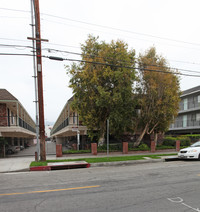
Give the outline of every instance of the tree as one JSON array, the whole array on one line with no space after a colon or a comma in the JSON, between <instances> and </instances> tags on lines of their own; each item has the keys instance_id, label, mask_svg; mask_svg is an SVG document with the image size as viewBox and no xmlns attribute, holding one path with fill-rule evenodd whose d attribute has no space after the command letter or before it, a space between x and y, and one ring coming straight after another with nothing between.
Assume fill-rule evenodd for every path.
<instances>
[{"instance_id":1,"label":"tree","mask_svg":"<svg viewBox=\"0 0 200 212\"><path fill-rule=\"evenodd\" d=\"M138 83L136 88L138 97L139 104L141 108L140 116L138 120L138 124L141 130L141 134L135 143L135 147L139 145L144 135L147 133L151 135L154 134L155 136L155 141L157 138L157 133L168 131L167 130L169 126L177 115L179 109L180 93L179 79L176 74L177 73L168 67L165 58L156 54L156 48L150 48L144 55L140 54L138 61L139 63L140 79Z\"/></svg>"},{"instance_id":2,"label":"tree","mask_svg":"<svg viewBox=\"0 0 200 212\"><path fill-rule=\"evenodd\" d=\"M99 42L98 37L89 36L81 48L82 50L82 62L78 65L74 63L69 67L67 73L71 74L70 86L73 90L74 97L72 107L78 111L81 122L89 129L88 133L91 138L97 136L102 143L106 130L106 120L109 119L111 133L115 133L115 135L119 136L132 128L132 119L134 108L133 90L132 86L135 79L135 73L134 69L135 65L135 51L133 50L128 51L128 45L122 41L111 41L111 43Z\"/></svg>"}]
</instances>

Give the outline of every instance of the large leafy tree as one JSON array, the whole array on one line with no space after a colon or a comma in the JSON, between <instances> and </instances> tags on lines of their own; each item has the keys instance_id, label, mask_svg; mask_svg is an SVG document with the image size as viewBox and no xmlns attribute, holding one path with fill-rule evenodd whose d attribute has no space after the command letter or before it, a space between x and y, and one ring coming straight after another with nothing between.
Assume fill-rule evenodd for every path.
<instances>
[{"instance_id":1,"label":"large leafy tree","mask_svg":"<svg viewBox=\"0 0 200 212\"><path fill-rule=\"evenodd\" d=\"M141 108L140 118L137 120L141 133L135 144L135 147L139 145L143 137L146 133L151 135L154 134L155 136L155 141L157 138L157 134L165 132L173 121L174 117L177 115L179 107L180 96L180 92L179 79L176 72L169 68L165 58L156 54L156 48L150 48L143 56L141 53L138 60L139 64L139 73L140 79L137 85L137 92L139 104Z\"/></svg>"},{"instance_id":2,"label":"large leafy tree","mask_svg":"<svg viewBox=\"0 0 200 212\"><path fill-rule=\"evenodd\" d=\"M109 43L102 41L100 42L98 37L89 36L81 48L82 50L82 62L78 64L73 63L72 67L68 67L68 73L71 75L70 86L73 90L74 97L72 107L78 111L81 122L89 128L88 134L92 139L95 134L102 142L106 131L106 120L109 119L110 125L110 132L115 134L116 136L120 136L125 132L130 130L133 124L132 120L135 102L133 98L133 89L132 85L135 80L135 73L134 69L135 65L135 50L128 50L128 45L122 41L112 41Z\"/></svg>"}]
</instances>

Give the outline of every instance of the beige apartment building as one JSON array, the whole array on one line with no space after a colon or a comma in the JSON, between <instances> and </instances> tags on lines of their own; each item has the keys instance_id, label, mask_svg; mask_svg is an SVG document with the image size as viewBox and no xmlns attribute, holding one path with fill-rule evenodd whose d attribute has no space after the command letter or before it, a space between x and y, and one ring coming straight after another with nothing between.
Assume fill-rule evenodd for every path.
<instances>
[{"instance_id":1,"label":"beige apartment building","mask_svg":"<svg viewBox=\"0 0 200 212\"><path fill-rule=\"evenodd\" d=\"M52 137L55 142L56 140L56 144L61 144L65 145L66 144L72 140L75 142L76 142L78 136L80 136L80 144L82 145L84 142L85 137L87 134L87 128L86 126L82 126L81 122L79 121L79 117L76 111L73 110L70 105L73 99L73 96L72 98L68 100L60 114L53 127L51 131L51 139Z\"/></svg>"},{"instance_id":2,"label":"beige apartment building","mask_svg":"<svg viewBox=\"0 0 200 212\"><path fill-rule=\"evenodd\" d=\"M27 144L32 144L33 140L36 136L36 128L35 123L32 119L31 117L16 97L15 97L9 92L5 89L0 89L0 137L4 137L7 141L9 145L12 145L23 146Z\"/></svg>"}]
</instances>

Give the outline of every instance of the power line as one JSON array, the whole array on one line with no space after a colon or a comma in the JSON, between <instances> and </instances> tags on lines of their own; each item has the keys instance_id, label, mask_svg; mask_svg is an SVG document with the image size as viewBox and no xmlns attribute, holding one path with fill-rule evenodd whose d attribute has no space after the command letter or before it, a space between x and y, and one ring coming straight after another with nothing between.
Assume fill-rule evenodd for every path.
<instances>
[{"instance_id":1,"label":"power line","mask_svg":"<svg viewBox=\"0 0 200 212\"><path fill-rule=\"evenodd\" d=\"M11 53L0 53L1 56L33 56L33 54L25 54ZM36 56L35 54L34 56Z\"/></svg>"},{"instance_id":2,"label":"power line","mask_svg":"<svg viewBox=\"0 0 200 212\"><path fill-rule=\"evenodd\" d=\"M173 74L185 76L196 77L200 77L200 75L196 75L184 74L176 72L165 71L161 70L156 70L144 68L140 68L128 66L121 66L112 64L97 62L93 61L81 60L77 59L63 58L59 57L49 56L42 55L41 57L47 58L53 60L65 61L63 60L74 62L80 62L92 64L97 65L102 65L114 67L119 68L124 68L137 70L157 72L167 74ZM25 54L9 53L0 53L0 55L5 56L36 56L32 54Z\"/></svg>"},{"instance_id":3,"label":"power line","mask_svg":"<svg viewBox=\"0 0 200 212\"><path fill-rule=\"evenodd\" d=\"M45 21L58 24L66 25L72 27L78 28L78 29L82 28L82 29L95 31L103 33L110 34L118 35L119 34L110 33L107 31L102 31L93 29L95 28L89 29L83 27L72 25L67 24L62 22L54 21L49 20L42 18L42 21ZM171 46L181 48L192 49L197 50L199 51L200 49L198 48L182 46L173 44L165 43L157 41L155 42L157 43L161 43L159 44L164 45ZM152 40L150 40L139 38L127 36L126 35L122 37L128 37L130 39L144 41L148 42L152 42ZM196 44L194 42L193 45L200 45L200 44ZM183 41L178 41L178 40L175 42L181 42ZM193 43L186 43L188 44L192 44ZM163 40L166 38L162 38ZM174 40L173 40L174 42L176 41ZM161 39L160 37L159 39Z\"/></svg>"},{"instance_id":4,"label":"power line","mask_svg":"<svg viewBox=\"0 0 200 212\"><path fill-rule=\"evenodd\" d=\"M148 37L158 38L159 39L171 41L176 42L188 44L193 45L199 45L200 47L200 43L195 43L184 41L174 39L163 37L153 35L144 33L137 32L128 30L122 29L117 28L103 25L97 24L92 23L78 20L62 17L54 15L47 14L45 13L40 13L43 15L47 16L61 19L70 21L79 23L93 26L109 29L117 31L120 31L128 33L140 35Z\"/></svg>"},{"instance_id":5,"label":"power line","mask_svg":"<svg viewBox=\"0 0 200 212\"><path fill-rule=\"evenodd\" d=\"M84 54L74 52L61 50L45 48L45 49L42 50L49 50L47 51L51 50L50 51L52 50L53 51L66 53L71 54L82 56L84 56L90 58L96 58L109 59L113 59L110 57L104 57L89 55L82 55ZM182 71L194 73L199 73L200 75L200 72L199 71L195 71L191 70L178 68L163 66L161 66L153 64L147 64L147 66L151 66L163 68L172 69ZM127 62L122 60L121 60L117 60L117 62ZM138 63L136 60L135 63ZM139 58L134 58L137 59Z\"/></svg>"},{"instance_id":6,"label":"power line","mask_svg":"<svg viewBox=\"0 0 200 212\"><path fill-rule=\"evenodd\" d=\"M0 10L4 10L11 11L19 12L30 13L32 11L22 10L16 9L4 8L0 8Z\"/></svg>"},{"instance_id":7,"label":"power line","mask_svg":"<svg viewBox=\"0 0 200 212\"><path fill-rule=\"evenodd\" d=\"M45 13L42 13L40 14L46 16L60 19L69 21L83 24L87 25L94 26L107 29L111 29L112 30L124 32L132 34L140 35L142 36L155 38L163 40L171 41L181 43L192 45L196 45L200 46L200 43L196 43L190 42L179 40L163 37L158 36L150 34L143 33L127 30L114 27L112 27L104 25L96 24L89 22L77 20L69 18L59 16L55 15L53 15ZM2 10L7 10L11 11L20 12L30 13L30 11L22 10L13 9L5 8L0 8Z\"/></svg>"},{"instance_id":8,"label":"power line","mask_svg":"<svg viewBox=\"0 0 200 212\"><path fill-rule=\"evenodd\" d=\"M137 70L142 71L140 70L145 71L149 71L162 73L169 74L173 74L185 76L196 77L200 77L200 75L196 75L184 74L176 72L173 72L173 73L169 71L157 70L150 69L144 68L140 69L142 68L133 67L129 66L123 66L111 64L98 62L92 61L83 60L75 59L65 58L50 56L44 56L44 57L54 60L65 61L63 60L74 62L87 63L97 65L102 65L114 67L119 68L124 68Z\"/></svg>"},{"instance_id":9,"label":"power line","mask_svg":"<svg viewBox=\"0 0 200 212\"><path fill-rule=\"evenodd\" d=\"M29 42L30 41L18 39L8 38L0 38L0 40L4 40L13 41L25 42Z\"/></svg>"},{"instance_id":10,"label":"power line","mask_svg":"<svg viewBox=\"0 0 200 212\"><path fill-rule=\"evenodd\" d=\"M106 59L113 59L109 57L104 57L89 55L84 55L80 53L68 51L60 50L56 49L44 48L45 49L41 49L44 50L51 51L62 52L66 53L71 54L82 56L83 56L94 59L95 58L101 58L105 60ZM147 66L151 66L161 68L171 69L176 70L187 72L200 74L200 72L198 71L191 70L187 69L175 68L173 67L161 66L153 64L147 64ZM7 53L0 53L0 55L6 55L4 56L8 55L7 56L11 55L16 56L33 56L28 54L23 54ZM17 47L24 47L33 49L34 48L30 46L16 45L10 45L0 44L0 46L4 46ZM127 61L120 60L115 61L118 62L125 62ZM60 57L55 57L53 58L57 58L57 60L62 60L62 59L58 59ZM138 63L136 60L135 63ZM93 63L97 63L95 62L93 61ZM66 59L63 59L63 61L64 60Z\"/></svg>"},{"instance_id":11,"label":"power line","mask_svg":"<svg viewBox=\"0 0 200 212\"><path fill-rule=\"evenodd\" d=\"M0 44L0 46L7 47L15 47L13 48L18 47L29 48L33 49L33 47L31 46L18 45L6 44Z\"/></svg>"},{"instance_id":12,"label":"power line","mask_svg":"<svg viewBox=\"0 0 200 212\"><path fill-rule=\"evenodd\" d=\"M49 48L43 48L42 50L52 51L61 52L69 54L79 55L80 56L84 56L90 58L96 58L109 59L113 59L108 57L104 57L89 55L84 55L81 53L74 52L70 51L55 49ZM160 66L152 64L148 64L148 66L161 67L177 70L182 71L194 73L200 73L200 72L187 69L175 68L174 67ZM20 45L4 44L0 44L0 46L9 47L15 47L13 48L20 47L27 48L36 49L31 46ZM116 62L125 62L127 61L119 60ZM136 61L135 61L136 63L138 62ZM179 62L181 62L180 60ZM184 62L183 60L182 62Z\"/></svg>"}]
</instances>

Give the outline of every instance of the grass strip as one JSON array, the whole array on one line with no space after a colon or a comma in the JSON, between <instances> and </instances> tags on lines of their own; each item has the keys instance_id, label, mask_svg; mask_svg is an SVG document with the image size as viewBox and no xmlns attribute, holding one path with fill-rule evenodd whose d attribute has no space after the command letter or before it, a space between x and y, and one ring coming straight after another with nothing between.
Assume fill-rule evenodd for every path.
<instances>
[{"instance_id":1,"label":"grass strip","mask_svg":"<svg viewBox=\"0 0 200 212\"><path fill-rule=\"evenodd\" d=\"M144 156L145 157L146 157L154 159L160 159L161 156L166 156L177 155L175 154L157 154L153 155L142 155L124 156L106 157L88 158L69 159L49 160L45 161L46 162L41 161L35 162L36 161L31 162L30 167L39 166L47 166L48 163L58 162L62 162L79 161L85 161L89 163L93 163L110 162L126 161L135 160L145 160Z\"/></svg>"}]
</instances>

